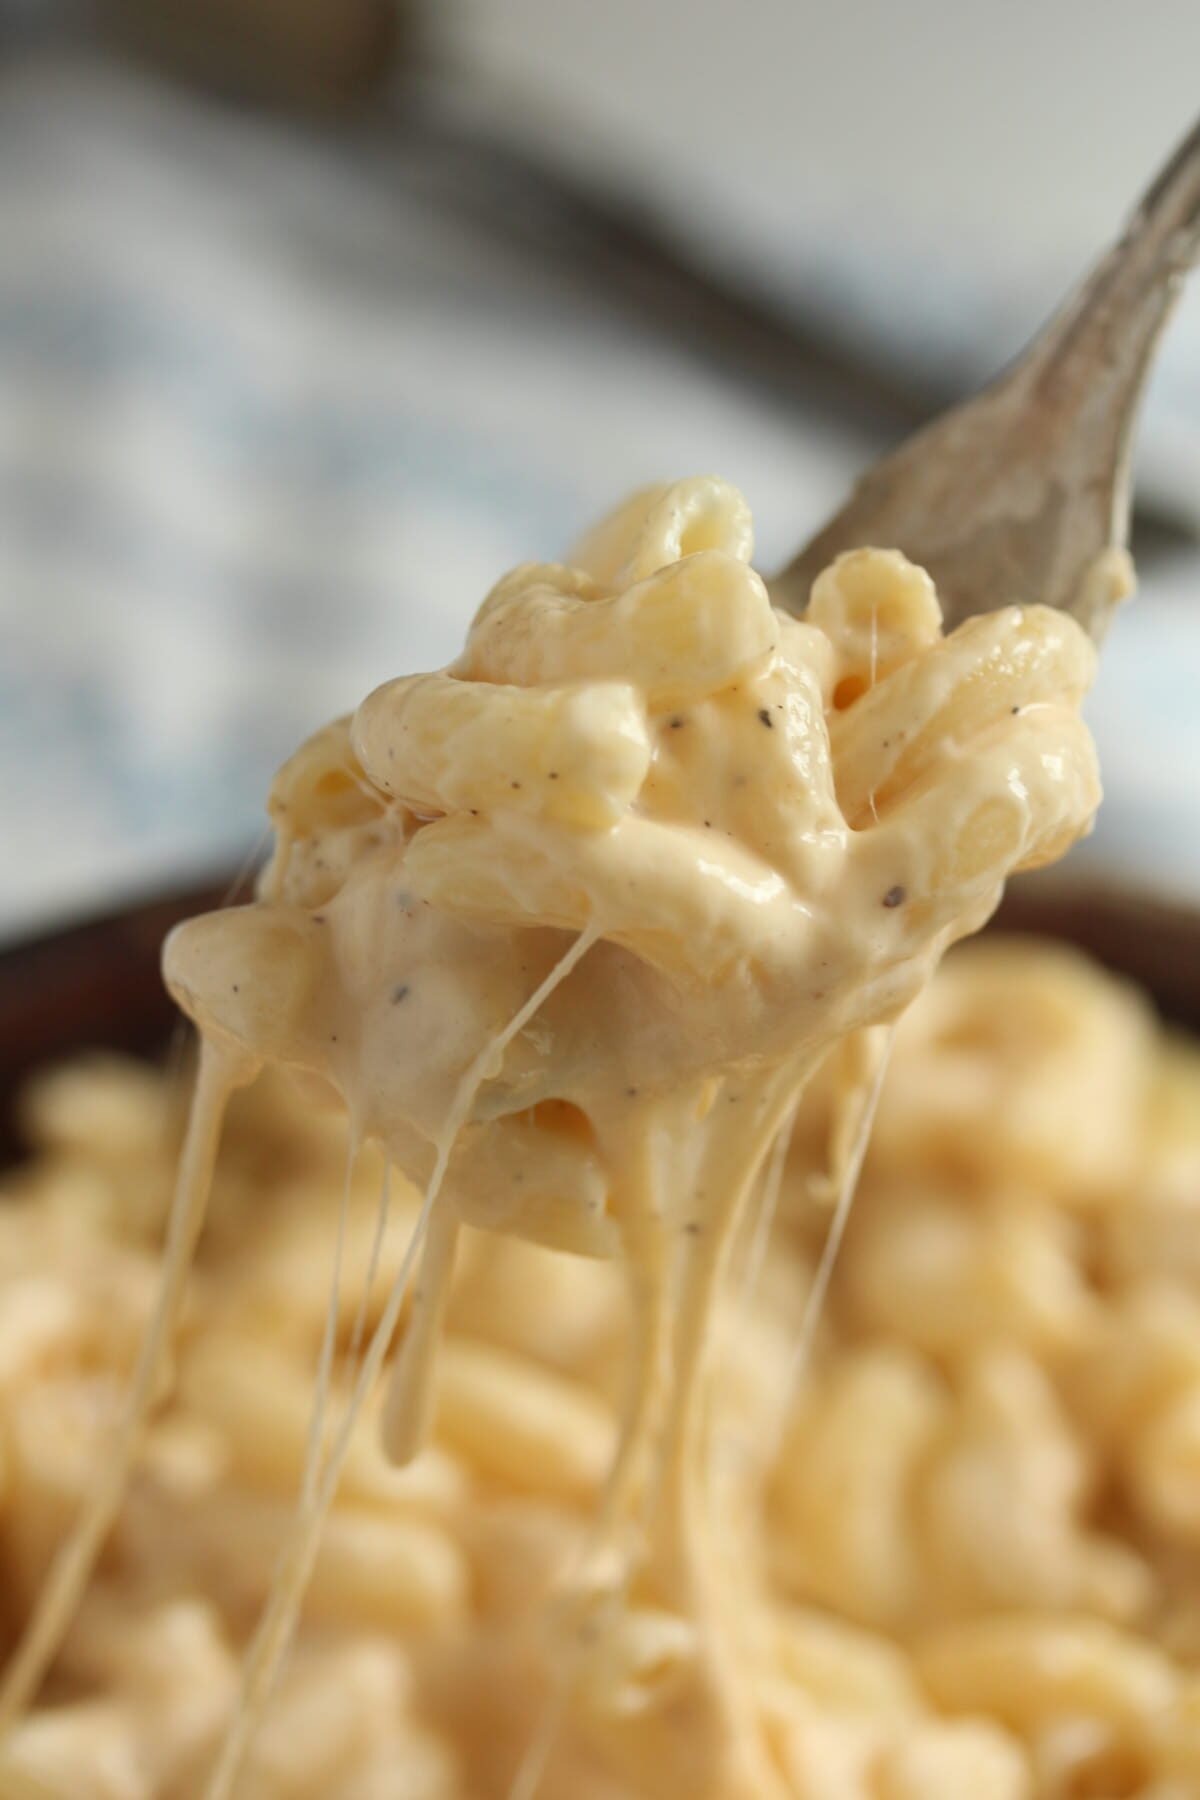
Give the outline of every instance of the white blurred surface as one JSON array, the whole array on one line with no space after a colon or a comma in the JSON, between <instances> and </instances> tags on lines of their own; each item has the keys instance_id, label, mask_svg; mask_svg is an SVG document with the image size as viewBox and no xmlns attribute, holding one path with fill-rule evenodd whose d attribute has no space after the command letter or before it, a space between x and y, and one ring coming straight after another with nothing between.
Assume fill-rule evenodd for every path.
<instances>
[{"instance_id":1,"label":"white blurred surface","mask_svg":"<svg viewBox=\"0 0 1200 1800\"><path fill-rule=\"evenodd\" d=\"M1200 7L1195 0L1141 0L1128 6L1087 0L1005 0L1004 4L874 0L667 0L460 0L439 12L449 47L530 142L652 199L679 235L716 265L731 266L779 299L799 294L847 336L880 347L897 363L974 383L1014 353L1114 234L1149 177L1200 114ZM1200 283L1184 298L1153 393L1143 461L1153 479L1200 523Z\"/></svg>"},{"instance_id":2,"label":"white blurred surface","mask_svg":"<svg viewBox=\"0 0 1200 1800\"><path fill-rule=\"evenodd\" d=\"M108 69L33 63L0 86L0 490L0 803L6 846L0 869L0 930L14 933L239 859L259 832L270 773L305 734L393 674L449 660L491 582L518 560L559 555L583 523L628 489L660 475L718 469L753 495L764 519L763 551L776 558L839 497L863 449L835 426L797 434L765 403L540 282L444 219L377 189L361 167L254 122L240 123Z\"/></svg>"},{"instance_id":3,"label":"white blurred surface","mask_svg":"<svg viewBox=\"0 0 1200 1800\"><path fill-rule=\"evenodd\" d=\"M743 486L758 515L763 564L780 561L837 501L873 447L834 421L800 423L650 332L641 332L390 186L352 152L206 106L97 64L36 60L0 70L0 809L0 932L13 936L236 860L258 834L269 774L303 734L392 674L447 659L491 580L518 559L558 555L584 521L648 478L714 469ZM1123 107L1115 73L1103 106L1093 72L1065 85L1065 27L1050 6L1028 83L979 8L963 9L986 35L937 39L928 2L866 57L839 11L794 90L767 24L804 50L803 19L753 0L733 30L722 7L696 4L686 33L630 24L626 0L608 10L504 0L474 15L475 53L495 93L516 77L546 94L541 130L580 156L603 152L675 196L714 257L746 253L773 280L788 276L767 254L784 213L806 219L847 305L900 303L905 281L851 274L859 249L899 244L932 304L950 261L939 228L935 188L963 199L986 174L989 199L972 226L989 259L960 262L1000 310L1034 267L1050 283L1100 236L1182 118L1185 56L1126 60L1133 89L1158 81L1156 108ZM1116 629L1093 710L1110 792L1101 826L1082 856L1122 878L1200 898L1200 558L1184 554L1156 575ZM1096 183L1079 155L1070 167L1080 212L1069 243L1039 209L1050 114L1091 124ZM949 41L992 71L971 102L949 74ZM811 149L785 164L780 113L789 92ZM897 147L887 198L868 133ZM1005 139L1021 140L1011 179L992 160ZM940 130L928 118L929 96L944 89ZM505 48L519 22L525 49Z\"/></svg>"}]
</instances>

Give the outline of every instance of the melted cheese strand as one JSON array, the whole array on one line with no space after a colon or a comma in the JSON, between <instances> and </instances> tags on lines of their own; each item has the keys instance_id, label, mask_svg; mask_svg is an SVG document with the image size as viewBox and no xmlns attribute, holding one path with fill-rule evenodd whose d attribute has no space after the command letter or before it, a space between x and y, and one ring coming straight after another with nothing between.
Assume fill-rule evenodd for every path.
<instances>
[{"instance_id":1,"label":"melted cheese strand","mask_svg":"<svg viewBox=\"0 0 1200 1800\"><path fill-rule=\"evenodd\" d=\"M738 1310L743 1315L749 1314L760 1279L777 1211L788 1155L790 1149L800 1103L798 1098L777 1136L771 1151L752 1237L746 1256Z\"/></svg>"},{"instance_id":2,"label":"melted cheese strand","mask_svg":"<svg viewBox=\"0 0 1200 1800\"><path fill-rule=\"evenodd\" d=\"M982 918L1011 868L1053 858L1083 826L1098 797L1090 741L1071 708L1088 684L1091 651L1073 626L1017 606L945 640L931 583L896 554L864 551L828 572L805 625L777 618L748 558L745 507L721 483L703 479L637 501L627 550L606 575L519 569L485 601L463 661L442 674L388 683L301 749L271 793L281 841L259 905L180 929L166 956L169 984L204 1027L328 1082L410 1176L434 1167L400 1273L361 1358L370 1290L362 1295L349 1400L326 1439L327 1392L318 1391L299 1506L245 1661L241 1697L209 1794L227 1796L294 1630L356 1419L389 1352L420 1270L386 1412L392 1450L411 1454L432 1408L434 1357L454 1260L457 1220L628 1264L634 1303L634 1383L600 1513L600 1537L621 1553L588 1570L573 1596L605 1641L578 1692L578 1737L602 1760L648 1757L680 1771L671 1789L761 1799L777 1791L779 1742L751 1703L758 1646L739 1625L744 1570L715 1510L720 1468L708 1426L713 1324L767 1254L780 1132L808 1073L849 1033L838 1074L867 1103L842 1109L833 1148L834 1217L803 1319L797 1364L808 1354L846 1222L865 1142L878 1035L863 1027L898 1014L951 939ZM580 934L601 916L608 941L505 1060L502 1046L585 951L578 943L497 1040L487 1034L519 1006L547 928ZM600 1415L582 1416L577 1456L551 1423L545 1440L575 1498L594 1491L604 1471ZM486 1437L489 1393L499 1422L507 1402L488 1378L445 1424L524 1481L522 1453ZM544 1656L551 1688L576 1662L569 1633ZM337 1315L328 1313L320 1358L326 1390ZM564 705L588 724L581 739L561 730ZM541 1578L571 1562L552 1542ZM452 1153L454 1193L440 1198Z\"/></svg>"},{"instance_id":3,"label":"melted cheese strand","mask_svg":"<svg viewBox=\"0 0 1200 1800\"><path fill-rule=\"evenodd\" d=\"M719 1210L711 1214L706 1231L686 1252L674 1356L675 1387L663 1437L658 1529L660 1578L683 1615L695 1621L700 1638L703 1700L723 1725L733 1791L763 1800L784 1800L785 1792L757 1730L745 1673L724 1624L719 1587L719 1560L706 1536L710 1498L704 1439L705 1372L713 1347L711 1321L737 1228L757 1175L812 1072L809 1063L773 1069L758 1085L735 1096L743 1113L755 1109L752 1125L726 1139L717 1132L715 1165L706 1158L699 1177L723 1195Z\"/></svg>"},{"instance_id":4,"label":"melted cheese strand","mask_svg":"<svg viewBox=\"0 0 1200 1800\"><path fill-rule=\"evenodd\" d=\"M613 1460L600 1502L561 1583L563 1602L570 1607L580 1573L593 1563L603 1580L605 1559L633 1507L638 1483L651 1450L668 1379L671 1313L669 1304L670 1264L663 1212L667 1192L663 1166L664 1134L656 1121L639 1133L625 1178L640 1197L623 1237L630 1280L631 1338L626 1398ZM569 1639L567 1653L552 1659L550 1688L540 1710L538 1724L517 1767L508 1791L508 1800L535 1800L564 1719L574 1686L591 1646L587 1634L577 1630ZM589 1617L594 1642L605 1614L614 1612L628 1587L633 1566L627 1557L598 1617L594 1608Z\"/></svg>"},{"instance_id":5,"label":"melted cheese strand","mask_svg":"<svg viewBox=\"0 0 1200 1800\"><path fill-rule=\"evenodd\" d=\"M232 1090L252 1078L257 1068L216 1043L202 1040L199 1066L170 1216L156 1305L143 1338L118 1434L70 1536L60 1549L39 1594L37 1604L0 1687L0 1735L7 1735L33 1698L69 1628L125 1494L150 1409L156 1400L184 1293L186 1278L205 1216L226 1105Z\"/></svg>"},{"instance_id":6,"label":"melted cheese strand","mask_svg":"<svg viewBox=\"0 0 1200 1800\"><path fill-rule=\"evenodd\" d=\"M622 1232L622 1245L628 1271L631 1330L626 1394L615 1454L586 1550L594 1557L600 1555L631 1510L658 1423L669 1374L672 1267L664 1211L670 1192L666 1153L676 1140L676 1130L663 1129L661 1120L653 1116L640 1124L623 1174L630 1191L629 1217Z\"/></svg>"},{"instance_id":7,"label":"melted cheese strand","mask_svg":"<svg viewBox=\"0 0 1200 1800\"><path fill-rule=\"evenodd\" d=\"M370 1298L377 1278L390 1208L391 1164L388 1160L384 1166L380 1198L365 1277L358 1304L348 1352L351 1365L356 1364L362 1344Z\"/></svg>"},{"instance_id":8,"label":"melted cheese strand","mask_svg":"<svg viewBox=\"0 0 1200 1800\"><path fill-rule=\"evenodd\" d=\"M505 1049L599 939L599 929L591 925L582 932L505 1028L484 1046L462 1075L438 1142L435 1165L410 1243L366 1352L318 1487L309 1505L299 1513L245 1661L236 1711L205 1793L205 1800L228 1800L255 1731L282 1658L291 1639L318 1548L322 1526L333 1499L357 1421L390 1346L407 1293L412 1270L423 1243L457 1138L468 1118L480 1086L497 1071Z\"/></svg>"},{"instance_id":9,"label":"melted cheese strand","mask_svg":"<svg viewBox=\"0 0 1200 1800\"><path fill-rule=\"evenodd\" d=\"M661 1446L662 1472L660 1479L677 1567L685 1592L692 1587L695 1568L695 1509L701 1498L700 1462L704 1368L712 1347L710 1325L717 1293L736 1230L755 1179L772 1144L808 1075L792 1065L769 1071L756 1085L725 1093L724 1100L737 1103L741 1115L753 1113L752 1122L741 1131L727 1134L717 1127L697 1177L696 1196L706 1204L706 1223L702 1234L687 1241L673 1350L674 1386Z\"/></svg>"},{"instance_id":10,"label":"melted cheese strand","mask_svg":"<svg viewBox=\"0 0 1200 1800\"><path fill-rule=\"evenodd\" d=\"M661 1131L652 1130L642 1139L637 1226L626 1242L635 1281L635 1337L632 1354L633 1389L607 1490L585 1550L598 1556L633 1497L645 1452L657 1447L656 1467L651 1478L651 1511L659 1513L659 1568L685 1615L698 1620L707 1653L706 1701L719 1708L764 1800L776 1787L758 1752L746 1697L719 1642L717 1611L706 1577L703 1536L702 1405L715 1299L744 1208L772 1141L784 1136L781 1112L790 1126L797 1102L796 1085L807 1077L792 1066L773 1071L753 1090L725 1094L752 1123L738 1132L721 1128L722 1113L708 1112L709 1145L696 1174L692 1199L707 1221L699 1236L685 1225L681 1292L670 1307L661 1208L664 1194ZM535 1732L510 1786L508 1800L536 1800L574 1685L588 1656L598 1654L606 1625L616 1624L633 1575L633 1563L626 1561L616 1582L588 1612L589 1633L576 1636L569 1653L560 1659ZM695 1123L695 1096L684 1093L679 1120L667 1141L678 1145L689 1113ZM664 1430L657 1431L667 1368L673 1362L674 1381ZM639 1301L636 1282L648 1283ZM668 1553L661 1555L664 1527Z\"/></svg>"},{"instance_id":11,"label":"melted cheese strand","mask_svg":"<svg viewBox=\"0 0 1200 1800\"><path fill-rule=\"evenodd\" d=\"M268 821L260 830L256 838L223 894L219 904L219 910L223 910L233 904L246 887L255 871L263 863L264 855L272 835L272 824Z\"/></svg>"},{"instance_id":12,"label":"melted cheese strand","mask_svg":"<svg viewBox=\"0 0 1200 1800\"><path fill-rule=\"evenodd\" d=\"M457 1215L445 1206L431 1218L408 1325L394 1364L385 1406L383 1433L384 1450L394 1465L403 1466L410 1462L426 1444L432 1426L435 1398L435 1361L451 1289L460 1225Z\"/></svg>"},{"instance_id":13,"label":"melted cheese strand","mask_svg":"<svg viewBox=\"0 0 1200 1800\"><path fill-rule=\"evenodd\" d=\"M779 1421L778 1434L780 1438L791 1409L797 1387L811 1349L851 1210L870 1137L895 1035L894 1025L883 1030L873 1054L874 1068L861 1089L861 1111L854 1140L845 1157L832 1217L820 1259L808 1294L784 1389L784 1402ZM772 1458L779 1454L777 1442Z\"/></svg>"},{"instance_id":14,"label":"melted cheese strand","mask_svg":"<svg viewBox=\"0 0 1200 1800\"><path fill-rule=\"evenodd\" d=\"M347 1148L346 1167L338 1210L335 1244L330 1286L314 1388L314 1396L300 1486L300 1508L305 1509L311 1502L320 1465L340 1308L340 1294L351 1186L359 1148L356 1137L352 1135Z\"/></svg>"}]
</instances>

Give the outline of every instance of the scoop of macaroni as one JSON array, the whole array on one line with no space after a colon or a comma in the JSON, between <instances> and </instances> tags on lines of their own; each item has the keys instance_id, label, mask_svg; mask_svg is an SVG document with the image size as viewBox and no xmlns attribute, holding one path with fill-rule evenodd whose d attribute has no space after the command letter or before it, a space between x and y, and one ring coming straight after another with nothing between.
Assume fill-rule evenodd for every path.
<instances>
[{"instance_id":1,"label":"scoop of macaroni","mask_svg":"<svg viewBox=\"0 0 1200 1800\"><path fill-rule=\"evenodd\" d=\"M715 1079L758 1089L770 1068L808 1062L849 1031L894 1016L920 987L946 942L983 921L1009 871L1053 859L1086 828L1099 797L1092 747L1076 711L1093 673L1092 646L1065 614L1021 605L975 619L945 640L930 580L893 551L844 556L816 585L803 623L776 612L750 560L751 516L736 490L709 478L639 494L579 547L569 566L524 565L502 580L480 608L459 661L442 673L392 680L308 742L278 775L269 806L279 839L258 903L184 926L170 942L165 967L173 991L207 1034L318 1077L339 1092L361 1137L379 1139L409 1173L426 1178L462 1076L582 933L596 941L483 1076L446 1181L453 1207L474 1222L607 1255L629 1227L632 1141L682 1094L693 1113ZM693 1207L684 1182L672 1181L684 1213Z\"/></svg>"},{"instance_id":2,"label":"scoop of macaroni","mask_svg":"<svg viewBox=\"0 0 1200 1800\"><path fill-rule=\"evenodd\" d=\"M591 1528L547 1601L540 1638L511 1647L523 1679L551 1696L514 1793L533 1795L553 1744L567 1742L599 1794L760 1799L808 1791L771 1734L759 1674L786 1650L762 1600L767 1573L740 1535L714 1529L716 1487L739 1476L713 1466L709 1427L718 1318L747 1261L736 1249L763 1189L778 1183L788 1127L813 1073L835 1056L849 1100L835 1145L833 1187L849 1191L894 1022L954 939L985 921L1009 872L1053 860L1088 826L1099 796L1093 750L1077 709L1093 673L1092 645L1068 616L1017 603L944 634L932 582L895 551L844 555L816 581L803 621L778 612L751 564L751 515L735 489L707 477L640 492L581 543L567 565L522 565L483 601L459 660L444 672L392 680L306 743L279 774L270 797L277 844L256 903L188 923L168 943L167 982L202 1033L214 1092L278 1063L347 1112L354 1145L374 1145L426 1195L413 1239L422 1263L410 1298L403 1268L375 1328L343 1430L329 1446L323 1414L337 1325L329 1315L296 1527L251 1654L233 1743L208 1794L230 1792L318 1553L357 1411L400 1325L382 1426L388 1456L403 1465L422 1448L449 1385L519 1479L523 1426L496 1382L497 1358L457 1345L439 1384L437 1352L465 1226L619 1264L628 1297L626 1393L612 1445L597 1427L594 1455L608 1466ZM921 1751L910 1773L888 1778L887 1795L927 1792ZM199 1223L190 1201L170 1268L180 1268ZM990 1791L1007 1800L1014 1787L1001 1745ZM939 1739L928 1766L973 1767ZM563 1482L580 1481L578 1451L563 1447ZM212 1164L201 1132L184 1167Z\"/></svg>"}]
</instances>

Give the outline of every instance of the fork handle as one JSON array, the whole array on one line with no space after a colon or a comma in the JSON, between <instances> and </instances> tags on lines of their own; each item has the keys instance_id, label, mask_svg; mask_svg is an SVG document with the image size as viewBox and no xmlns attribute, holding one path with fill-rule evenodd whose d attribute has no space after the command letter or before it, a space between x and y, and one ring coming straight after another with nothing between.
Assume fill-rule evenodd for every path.
<instances>
[{"instance_id":1,"label":"fork handle","mask_svg":"<svg viewBox=\"0 0 1200 1800\"><path fill-rule=\"evenodd\" d=\"M1200 258L1200 121L1187 135L1142 197L1122 237L1048 323L1030 350L1028 368L1031 394L1053 433L1055 427L1083 450L1082 438L1091 439L1083 458L1093 466L1107 462L1112 488L1111 541L1124 544L1128 536L1133 428L1155 350L1189 270Z\"/></svg>"}]
</instances>

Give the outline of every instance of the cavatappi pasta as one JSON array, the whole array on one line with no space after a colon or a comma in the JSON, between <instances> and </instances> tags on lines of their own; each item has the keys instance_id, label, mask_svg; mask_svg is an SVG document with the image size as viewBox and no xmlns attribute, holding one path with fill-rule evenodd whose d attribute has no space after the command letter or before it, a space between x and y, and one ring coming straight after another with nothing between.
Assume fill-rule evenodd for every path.
<instances>
[{"instance_id":1,"label":"cavatappi pasta","mask_svg":"<svg viewBox=\"0 0 1200 1800\"><path fill-rule=\"evenodd\" d=\"M1012 940L958 950L901 1024L855 1209L795 1405L780 1433L780 1400L829 1213L809 1174L822 1166L837 1110L831 1081L815 1081L798 1120L768 1255L751 1297L733 1281L719 1307L709 1446L718 1540L754 1610L754 1702L789 1792L813 1800L1133 1800L1193 1800L1200 1783L1200 1054L1161 1035L1140 999L1065 950ZM375 1412L358 1426L307 1598L296 1652L267 1711L239 1790L254 1800L461 1800L504 1793L547 1693L546 1640L609 1466L628 1355L626 1302L616 1266L467 1228L450 1295L434 1442L404 1471L387 1464ZM42 1701L9 1740L0 1794L113 1800L191 1800L233 1706L239 1659L296 1500L345 1159L345 1124L274 1077L236 1101L182 1327L172 1396L157 1412L112 1541ZM0 1585L11 1639L102 1454L153 1288L179 1105L164 1079L132 1064L103 1060L64 1068L31 1086L24 1111L38 1157L9 1180L0 1216ZM652 1753L654 1714L685 1681L695 1645L680 1615L644 1604L616 1618L584 1668L542 1788L549 1800L606 1800L671 1791ZM383 1169L367 1151L352 1176L334 1391L349 1385L355 1311L370 1257ZM419 1195L397 1178L365 1320L376 1321L417 1215ZM1046 1129L1048 1085L1057 1096L1060 1129Z\"/></svg>"},{"instance_id":2,"label":"cavatappi pasta","mask_svg":"<svg viewBox=\"0 0 1200 1800\"><path fill-rule=\"evenodd\" d=\"M1137 1755L1135 1724L1180 1685L1167 1655L1125 1632L1154 1587L1141 1547L1084 1520L1094 1492L1067 1405L1122 1447L1159 1381L1152 1342L1143 1387L1069 1362L1105 1310L1075 1233L1094 1228L1119 1160L1119 1124L1068 1207L1045 1187L1057 1145L1046 1105L1006 1103L1003 1152L980 1169L915 1173L955 1132L980 1144L994 1124L968 1074L1020 1088L1033 1059L966 1004L982 1040L945 1115L907 1104L883 1133L913 1204L853 1218L825 1338L793 1404L793 1376L830 1264L811 1261L812 1227L844 1212L896 1021L953 940L983 922L1010 870L1054 859L1088 826L1099 788L1078 705L1093 673L1091 644L1062 614L1017 604L943 635L932 584L895 552L854 552L817 581L803 623L778 614L750 565L750 515L737 492L708 478L640 493L564 566L523 565L493 590L449 671L387 683L284 766L270 798L278 843L257 903L184 926L167 947L167 977L205 1046L157 1294L130 1242L139 1213L98 1220L85 1257L66 1247L27 1330L51 1369L34 1409L21 1374L4 1473L18 1518L19 1614L33 1610L0 1697L10 1765L35 1782L77 1742L104 1746L105 1793L732 1797L1053 1793L1051 1765ZM264 1064L285 1067L305 1110L245 1182L200 1235L222 1109ZM1105 990L1055 970L1042 1070L1128 1101L1109 1061L1070 1054L1074 1014ZM1163 1521L1186 1509L1189 1414L1167 1405L1148 1423L1140 1502ZM825 1186L784 1179L785 1142L813 1080L836 1097ZM77 1447L112 1426L103 1398L147 1315L131 1401L94 1479ZM103 1548L98 1574L53 1671L72 1703L21 1719ZM951 1061L955 1041L934 1016L893 1076ZM297 1166L295 1143L345 1144L352 1152L341 1199L319 1153ZM963 1198L1001 1167L1031 1171L976 1216ZM399 1345L378 1414L385 1454L360 1427L397 1328ZM175 1643L210 1662L203 1683L168 1677ZM181 1332L175 1399L162 1411L166 1353ZM83 1519L32 1595L83 1489ZM55 1473L21 1514L21 1470ZM387 1218L377 1202L384 1160L397 1172ZM23 1221L53 1233L56 1206L34 1204ZM301 1644L270 1699L303 1601ZM1092 1718L1101 1689L1122 1720ZM1020 1671L1047 1666L1023 1700Z\"/></svg>"}]
</instances>

